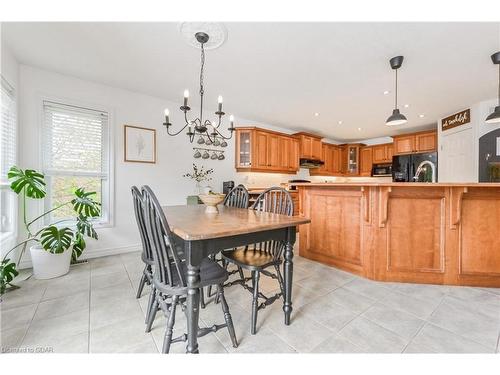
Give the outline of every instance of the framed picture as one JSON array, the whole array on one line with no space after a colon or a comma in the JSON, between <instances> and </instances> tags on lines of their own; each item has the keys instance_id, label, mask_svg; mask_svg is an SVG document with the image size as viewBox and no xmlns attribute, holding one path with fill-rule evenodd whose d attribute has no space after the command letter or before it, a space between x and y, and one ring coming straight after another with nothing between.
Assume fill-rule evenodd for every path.
<instances>
[{"instance_id":1,"label":"framed picture","mask_svg":"<svg viewBox=\"0 0 500 375\"><path fill-rule=\"evenodd\" d=\"M156 163L156 129L145 128L136 126L124 125L124 162Z\"/></svg>"}]
</instances>

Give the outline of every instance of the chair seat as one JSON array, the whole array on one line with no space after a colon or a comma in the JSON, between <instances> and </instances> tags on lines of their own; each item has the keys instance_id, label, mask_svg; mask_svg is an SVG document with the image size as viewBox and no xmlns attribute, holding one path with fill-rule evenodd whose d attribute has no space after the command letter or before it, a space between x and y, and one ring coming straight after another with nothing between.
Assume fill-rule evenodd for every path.
<instances>
[{"instance_id":1,"label":"chair seat","mask_svg":"<svg viewBox=\"0 0 500 375\"><path fill-rule=\"evenodd\" d=\"M228 278L228 274L226 270L217 263L205 257L202 262L200 268L200 282L199 286L202 288L211 285L218 285L224 283ZM179 283L179 279L176 272L174 272L173 279L174 287L166 286L155 279L153 281L156 288L161 291L169 295L187 295L187 287L181 287L177 286ZM180 263L182 273L187 281L187 265L184 261ZM159 275L155 272L155 276Z\"/></svg>"},{"instance_id":2,"label":"chair seat","mask_svg":"<svg viewBox=\"0 0 500 375\"><path fill-rule=\"evenodd\" d=\"M254 270L263 269L281 263L281 259L276 259L270 254L266 252L259 250L247 249L249 250L241 249L234 250L225 250L221 252L222 257L232 263L236 265L250 270Z\"/></svg>"}]
</instances>

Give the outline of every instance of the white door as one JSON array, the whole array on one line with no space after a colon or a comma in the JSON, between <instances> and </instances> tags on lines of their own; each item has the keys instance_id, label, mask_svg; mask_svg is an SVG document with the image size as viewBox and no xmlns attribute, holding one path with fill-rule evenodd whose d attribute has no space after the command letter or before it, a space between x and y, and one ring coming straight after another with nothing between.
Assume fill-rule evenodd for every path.
<instances>
[{"instance_id":1,"label":"white door","mask_svg":"<svg viewBox=\"0 0 500 375\"><path fill-rule=\"evenodd\" d=\"M438 161L439 165L438 172L438 182L477 182L477 175L475 165L475 157L474 136L472 127L448 134L442 132L441 145L438 155Z\"/></svg>"}]
</instances>

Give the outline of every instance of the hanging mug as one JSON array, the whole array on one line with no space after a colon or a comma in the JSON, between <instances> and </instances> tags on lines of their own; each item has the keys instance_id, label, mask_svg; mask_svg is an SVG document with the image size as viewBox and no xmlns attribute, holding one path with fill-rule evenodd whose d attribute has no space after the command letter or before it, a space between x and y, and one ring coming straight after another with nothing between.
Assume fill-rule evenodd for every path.
<instances>
[{"instance_id":1,"label":"hanging mug","mask_svg":"<svg viewBox=\"0 0 500 375\"><path fill-rule=\"evenodd\" d=\"M218 156L218 160L224 160L225 158L224 154L222 153Z\"/></svg>"},{"instance_id":2,"label":"hanging mug","mask_svg":"<svg viewBox=\"0 0 500 375\"><path fill-rule=\"evenodd\" d=\"M212 160L216 160L218 158L216 153L214 152L211 156L211 158Z\"/></svg>"},{"instance_id":3,"label":"hanging mug","mask_svg":"<svg viewBox=\"0 0 500 375\"><path fill-rule=\"evenodd\" d=\"M221 147L227 147L227 145L228 145L226 141L225 140L221 142L223 143L220 144Z\"/></svg>"},{"instance_id":4,"label":"hanging mug","mask_svg":"<svg viewBox=\"0 0 500 375\"><path fill-rule=\"evenodd\" d=\"M200 145L205 143L205 142L204 138L200 136L200 137L197 142L199 145L200 143Z\"/></svg>"},{"instance_id":5,"label":"hanging mug","mask_svg":"<svg viewBox=\"0 0 500 375\"><path fill-rule=\"evenodd\" d=\"M203 159L208 159L210 156L208 152L206 151L205 151L202 156Z\"/></svg>"},{"instance_id":6,"label":"hanging mug","mask_svg":"<svg viewBox=\"0 0 500 375\"><path fill-rule=\"evenodd\" d=\"M220 140L216 138L214 142L213 143L214 146L219 146L220 144Z\"/></svg>"},{"instance_id":7,"label":"hanging mug","mask_svg":"<svg viewBox=\"0 0 500 375\"><path fill-rule=\"evenodd\" d=\"M206 145L212 145L213 142L209 139L211 138L207 138L207 140L205 142Z\"/></svg>"},{"instance_id":8,"label":"hanging mug","mask_svg":"<svg viewBox=\"0 0 500 375\"><path fill-rule=\"evenodd\" d=\"M194 158L200 158L201 156L201 152L198 150L197 149L194 155Z\"/></svg>"}]
</instances>

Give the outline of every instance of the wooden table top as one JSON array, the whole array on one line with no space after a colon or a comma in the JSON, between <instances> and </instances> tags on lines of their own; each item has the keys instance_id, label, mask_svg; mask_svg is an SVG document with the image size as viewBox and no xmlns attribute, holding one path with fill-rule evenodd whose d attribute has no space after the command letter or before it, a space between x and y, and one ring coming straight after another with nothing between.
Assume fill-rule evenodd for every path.
<instances>
[{"instance_id":1,"label":"wooden table top","mask_svg":"<svg viewBox=\"0 0 500 375\"><path fill-rule=\"evenodd\" d=\"M178 236L185 240L202 240L258 232L268 230L277 229L310 223L309 219L296 216L289 216L232 207L218 206L219 214L205 214L205 205L183 205L181 206L166 206L162 207L165 214L171 230Z\"/></svg>"}]
</instances>

